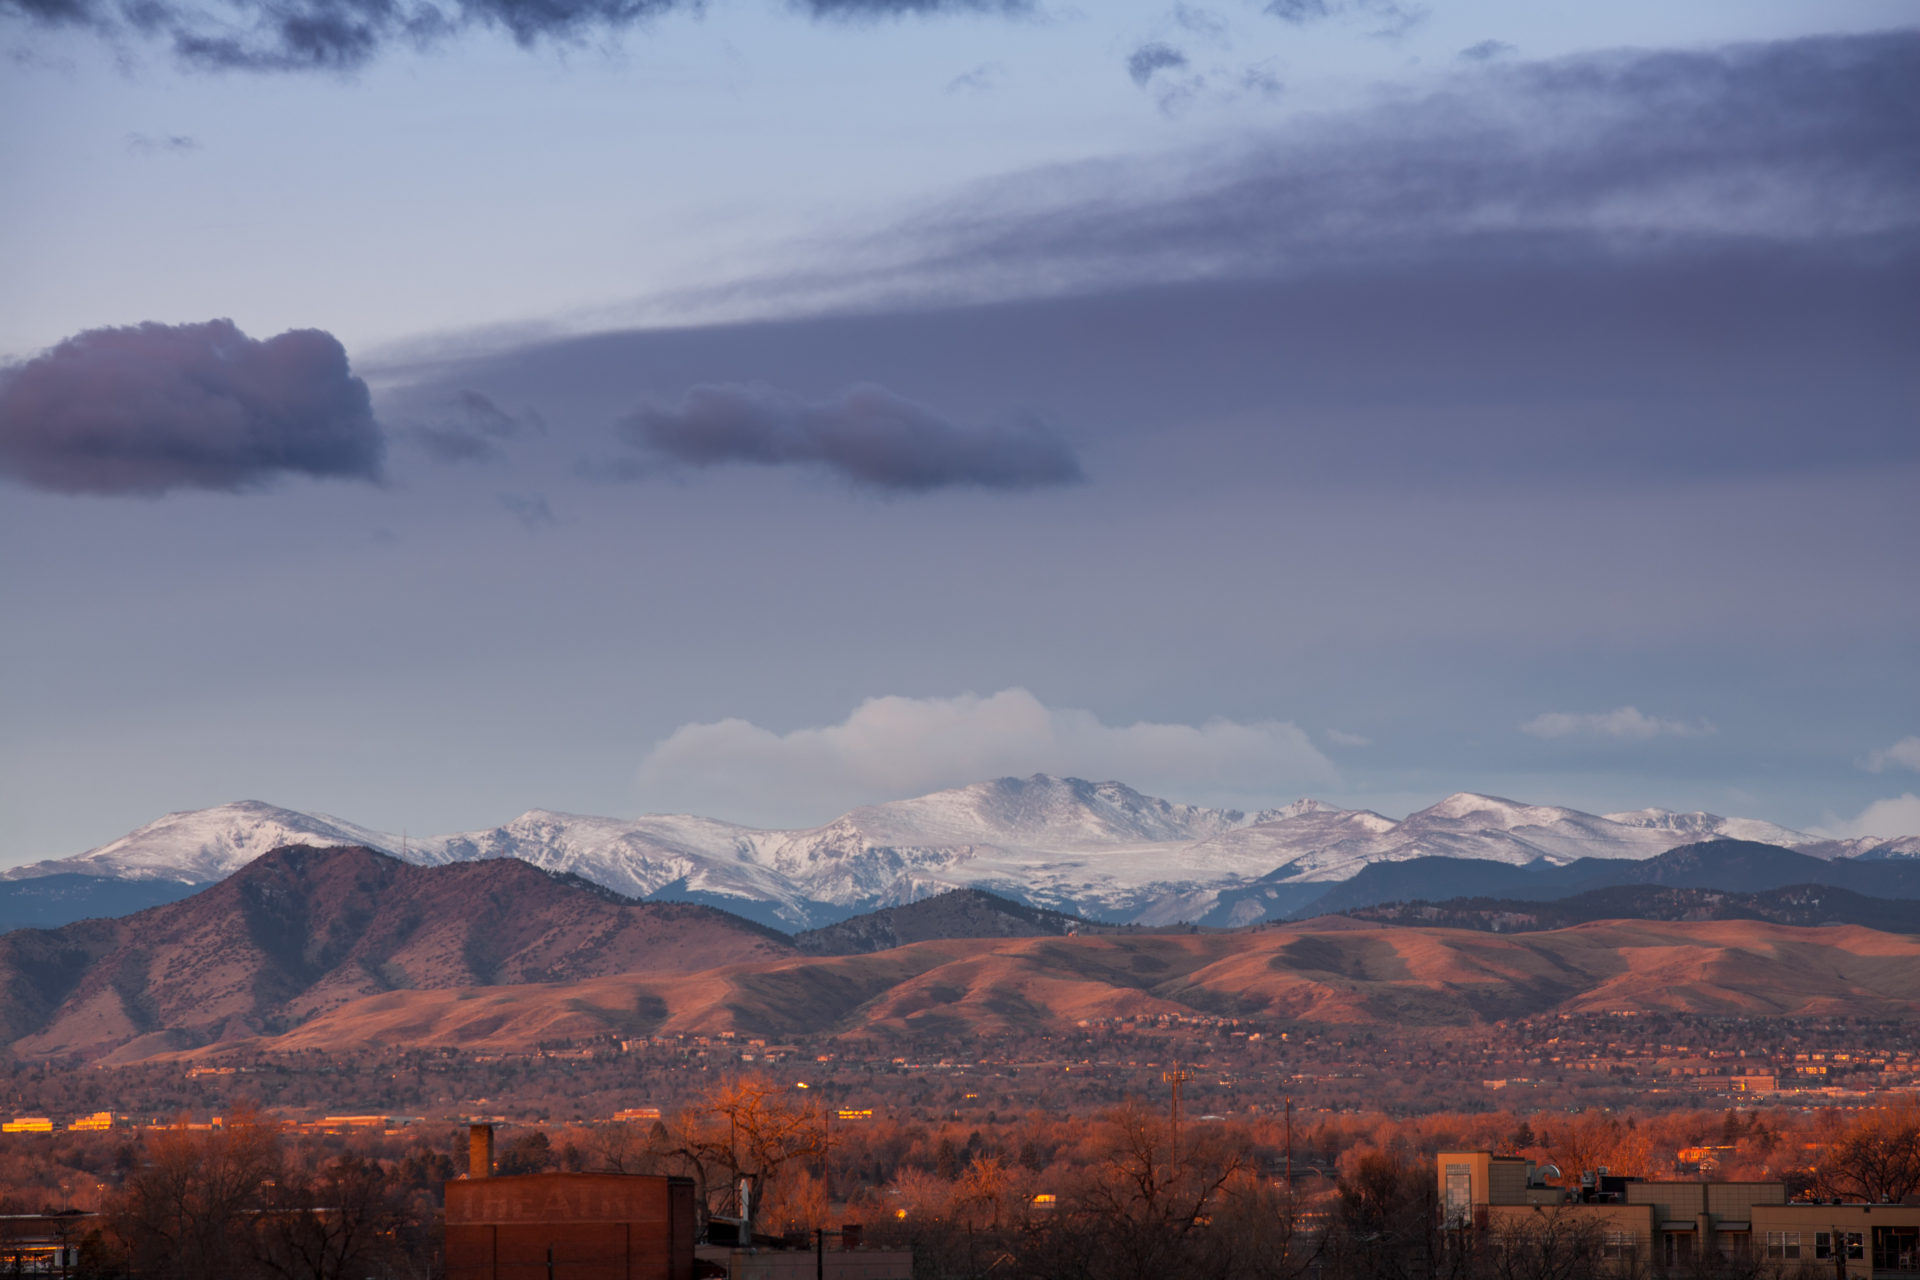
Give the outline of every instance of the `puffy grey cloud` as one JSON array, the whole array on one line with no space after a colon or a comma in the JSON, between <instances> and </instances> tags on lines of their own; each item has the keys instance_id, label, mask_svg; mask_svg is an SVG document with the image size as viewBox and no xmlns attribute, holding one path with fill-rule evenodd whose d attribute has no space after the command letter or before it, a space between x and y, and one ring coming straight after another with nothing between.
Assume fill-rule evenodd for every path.
<instances>
[{"instance_id":1,"label":"puffy grey cloud","mask_svg":"<svg viewBox=\"0 0 1920 1280\"><path fill-rule=\"evenodd\" d=\"M502 492L495 495L501 506L518 519L530 533L556 525L557 520L549 502L543 495Z\"/></svg>"},{"instance_id":2,"label":"puffy grey cloud","mask_svg":"<svg viewBox=\"0 0 1920 1280\"><path fill-rule=\"evenodd\" d=\"M1269 0L1264 12L1297 26L1340 18L1372 21L1379 25L1369 34L1379 37L1393 38L1403 34L1428 16L1428 10L1394 0Z\"/></svg>"},{"instance_id":3,"label":"puffy grey cloud","mask_svg":"<svg viewBox=\"0 0 1920 1280\"><path fill-rule=\"evenodd\" d=\"M1514 45L1495 39L1486 39L1459 51L1458 57L1469 62L1487 62L1516 52Z\"/></svg>"},{"instance_id":4,"label":"puffy grey cloud","mask_svg":"<svg viewBox=\"0 0 1920 1280\"><path fill-rule=\"evenodd\" d=\"M1162 42L1151 42L1137 47L1127 60L1128 74L1135 84L1145 88L1157 73L1182 69L1188 66L1187 56L1176 48Z\"/></svg>"},{"instance_id":5,"label":"puffy grey cloud","mask_svg":"<svg viewBox=\"0 0 1920 1280\"><path fill-rule=\"evenodd\" d=\"M367 386L350 372L346 351L330 334L316 330L290 331L263 341L249 338L228 319L196 324L158 324L88 330L65 340L46 353L0 372L0 472L32 487L64 493L158 494L177 489L241 491L287 475L374 480L380 478L385 439L372 414Z\"/></svg>"},{"instance_id":6,"label":"puffy grey cloud","mask_svg":"<svg viewBox=\"0 0 1920 1280\"><path fill-rule=\"evenodd\" d=\"M1864 767L1875 774L1891 768L1903 768L1920 772L1920 736L1909 736L1899 740L1883 750L1876 750L1870 753L1863 763Z\"/></svg>"},{"instance_id":7,"label":"puffy grey cloud","mask_svg":"<svg viewBox=\"0 0 1920 1280\"><path fill-rule=\"evenodd\" d=\"M816 17L875 19L960 13L996 14L1014 16L1030 13L1035 9L1032 0L794 0L795 6Z\"/></svg>"},{"instance_id":8,"label":"puffy grey cloud","mask_svg":"<svg viewBox=\"0 0 1920 1280\"><path fill-rule=\"evenodd\" d=\"M1006 73L1004 67L997 62L988 62L976 66L950 80L944 89L947 94L982 94L991 90L1004 80Z\"/></svg>"},{"instance_id":9,"label":"puffy grey cloud","mask_svg":"<svg viewBox=\"0 0 1920 1280\"><path fill-rule=\"evenodd\" d=\"M491 460L502 456L500 442L544 430L544 422L533 412L510 413L502 409L485 393L463 388L450 396L435 419L409 428L407 432L434 460L447 463Z\"/></svg>"},{"instance_id":10,"label":"puffy grey cloud","mask_svg":"<svg viewBox=\"0 0 1920 1280\"><path fill-rule=\"evenodd\" d=\"M1176 5L1170 16L1173 22L1186 31L1219 44L1230 44L1231 26L1222 16L1210 10L1182 3Z\"/></svg>"},{"instance_id":11,"label":"puffy grey cloud","mask_svg":"<svg viewBox=\"0 0 1920 1280\"><path fill-rule=\"evenodd\" d=\"M111 34L128 32L166 42L185 64L207 70L285 71L348 70L364 65L390 45L428 46L471 28L503 30L522 46L622 31L675 11L699 11L702 0L221 0L210 6L175 0L0 0L0 15L14 15L42 25L81 27ZM817 18L855 21L947 13L1021 14L1031 9L1030 0L795 0L795 7Z\"/></svg>"},{"instance_id":12,"label":"puffy grey cloud","mask_svg":"<svg viewBox=\"0 0 1920 1280\"><path fill-rule=\"evenodd\" d=\"M1238 75L1238 88L1245 92L1268 98L1278 97L1285 89L1284 83L1272 69L1270 62L1263 61L1243 68Z\"/></svg>"},{"instance_id":13,"label":"puffy grey cloud","mask_svg":"<svg viewBox=\"0 0 1920 1280\"><path fill-rule=\"evenodd\" d=\"M127 149L134 154L181 154L200 150L200 144L194 137L187 135L152 136L136 132L127 134Z\"/></svg>"},{"instance_id":14,"label":"puffy grey cloud","mask_svg":"<svg viewBox=\"0 0 1920 1280\"><path fill-rule=\"evenodd\" d=\"M872 384L855 385L824 401L811 401L767 386L706 385L692 387L677 404L648 404L622 422L618 431L653 464L708 467L732 463L822 466L865 488L917 492L956 486L1022 490L1073 483L1083 478L1079 462L1069 445L1045 424L1032 419L985 427L963 427L918 404Z\"/></svg>"}]
</instances>

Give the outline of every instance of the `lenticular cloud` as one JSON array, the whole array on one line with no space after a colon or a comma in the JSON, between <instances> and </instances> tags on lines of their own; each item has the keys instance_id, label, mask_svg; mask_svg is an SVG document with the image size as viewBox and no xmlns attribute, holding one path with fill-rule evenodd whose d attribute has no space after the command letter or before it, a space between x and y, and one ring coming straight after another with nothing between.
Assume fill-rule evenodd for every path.
<instances>
[{"instance_id":1,"label":"lenticular cloud","mask_svg":"<svg viewBox=\"0 0 1920 1280\"><path fill-rule=\"evenodd\" d=\"M1519 727L1521 731L1533 736L1549 739L1587 737L1637 741L1663 736L1694 737L1711 735L1716 730L1708 722L1690 723L1651 716L1632 706L1623 706L1612 711L1595 713L1550 712L1539 715Z\"/></svg>"},{"instance_id":2,"label":"lenticular cloud","mask_svg":"<svg viewBox=\"0 0 1920 1280\"><path fill-rule=\"evenodd\" d=\"M223 319L177 326L154 323L83 331L38 357L0 373L0 472L33 488L65 493L157 495L180 488L238 492L289 475L376 481L380 475L385 439L372 414L368 387L350 372L345 350L330 334L316 330L291 331L257 341Z\"/></svg>"},{"instance_id":3,"label":"lenticular cloud","mask_svg":"<svg viewBox=\"0 0 1920 1280\"><path fill-rule=\"evenodd\" d=\"M737 809L744 798L764 811L810 812L914 795L998 776L1050 773L1094 779L1125 778L1144 786L1215 797L1269 795L1293 785L1333 781L1338 773L1296 725L1280 721L1107 724L1087 710L1048 707L1026 689L1011 688L984 698L971 693L949 698L876 697L863 702L838 724L778 733L741 719L684 725L656 746L640 764L639 782L650 798L670 807Z\"/></svg>"}]
</instances>

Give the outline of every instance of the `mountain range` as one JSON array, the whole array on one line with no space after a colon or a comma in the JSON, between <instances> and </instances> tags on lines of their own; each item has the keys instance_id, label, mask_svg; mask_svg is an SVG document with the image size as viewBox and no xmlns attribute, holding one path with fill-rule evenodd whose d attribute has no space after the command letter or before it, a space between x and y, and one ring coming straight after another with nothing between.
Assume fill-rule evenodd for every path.
<instances>
[{"instance_id":1,"label":"mountain range","mask_svg":"<svg viewBox=\"0 0 1920 1280\"><path fill-rule=\"evenodd\" d=\"M338 819L249 801L169 815L87 853L13 869L0 878L0 922L58 923L61 902L82 903L85 893L33 897L34 883L56 875L144 885L214 883L274 847L366 846L424 867L508 858L579 877L637 899L707 903L785 930L818 928L856 914L913 902L953 888L977 888L1039 907L1112 923L1241 925L1319 910L1335 886L1373 868L1425 859L1470 860L1519 870L1564 867L1588 860L1641 861L1702 839L1733 838L1787 847L1821 862L1920 858L1920 836L1889 841L1825 839L1755 820L1651 809L1602 816L1463 792L1399 820L1310 800L1252 813L1179 804L1141 794L1122 784L1039 775L1000 779L852 811L820 827L767 831L685 814L613 820L534 810L492 829L429 837L398 837Z\"/></svg>"},{"instance_id":2,"label":"mountain range","mask_svg":"<svg viewBox=\"0 0 1920 1280\"><path fill-rule=\"evenodd\" d=\"M272 850L194 896L125 916L0 934L0 1046L19 1058L115 1063L236 1048L271 1051L389 1046L525 1049L546 1042L682 1032L777 1036L967 1036L1061 1029L1081 1019L1224 1015L1273 1021L1448 1025L1553 1012L1669 1009L1724 1014L1912 1017L1920 1008L1920 938L1854 926L1799 928L1762 921L1609 921L1520 933L1374 925L1342 916L1236 930L1090 925L966 889L794 938L699 904L636 902L584 880L505 858L420 868L365 848Z\"/></svg>"},{"instance_id":3,"label":"mountain range","mask_svg":"<svg viewBox=\"0 0 1920 1280\"><path fill-rule=\"evenodd\" d=\"M1470 858L1420 857L1401 862L1373 864L1328 890L1311 904L1315 914L1351 911L1382 903L1479 897L1542 902L1611 889L1639 886L1748 892L1803 886L1825 886L1883 899L1920 898L1920 858L1818 858L1799 851L1750 841L1715 839L1673 849L1644 860L1584 858L1562 865L1538 863L1523 867Z\"/></svg>"},{"instance_id":4,"label":"mountain range","mask_svg":"<svg viewBox=\"0 0 1920 1280\"><path fill-rule=\"evenodd\" d=\"M784 934L695 903L638 903L584 880L505 858L426 869L365 848L312 849L293 847L268 852L228 878L187 898L117 919L82 920L53 930L21 929L0 936L0 1041L29 1056L96 1056L121 1048L130 1056L286 1031L356 999L398 989L480 988L499 984L560 983L638 971L671 975L791 955L795 947Z\"/></svg>"},{"instance_id":5,"label":"mountain range","mask_svg":"<svg viewBox=\"0 0 1920 1280\"><path fill-rule=\"evenodd\" d=\"M1804 884L1747 892L1647 884L1636 884L1591 890L1550 901L1464 897L1438 901L1395 901L1351 910L1352 918L1383 923L1507 933L1562 928L1595 921L1646 920L1676 921L1759 920L1798 926L1859 925L1885 932L1920 934L1920 899L1868 896L1830 885Z\"/></svg>"}]
</instances>

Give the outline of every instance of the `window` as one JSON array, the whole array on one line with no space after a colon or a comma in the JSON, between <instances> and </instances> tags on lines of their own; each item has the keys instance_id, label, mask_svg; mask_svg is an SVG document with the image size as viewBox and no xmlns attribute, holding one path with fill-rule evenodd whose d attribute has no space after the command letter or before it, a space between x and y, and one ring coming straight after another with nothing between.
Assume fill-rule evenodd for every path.
<instances>
[{"instance_id":1,"label":"window","mask_svg":"<svg viewBox=\"0 0 1920 1280\"><path fill-rule=\"evenodd\" d=\"M1835 1258L1837 1250L1850 1260L1864 1258L1864 1237L1862 1232L1817 1232L1815 1236L1815 1256L1818 1260Z\"/></svg>"},{"instance_id":2,"label":"window","mask_svg":"<svg viewBox=\"0 0 1920 1280\"><path fill-rule=\"evenodd\" d=\"M1471 1167L1464 1163L1448 1163L1445 1172L1445 1214L1448 1227L1456 1228L1468 1225L1472 1219Z\"/></svg>"},{"instance_id":3,"label":"window","mask_svg":"<svg viewBox=\"0 0 1920 1280\"><path fill-rule=\"evenodd\" d=\"M1609 1259L1621 1259L1633 1257L1637 1240L1632 1232L1617 1230L1607 1230L1602 1239L1602 1256Z\"/></svg>"},{"instance_id":4,"label":"window","mask_svg":"<svg viewBox=\"0 0 1920 1280\"><path fill-rule=\"evenodd\" d=\"M1770 1259L1799 1259L1801 1255L1801 1240L1799 1231L1768 1231L1765 1238L1765 1256Z\"/></svg>"},{"instance_id":5,"label":"window","mask_svg":"<svg viewBox=\"0 0 1920 1280\"><path fill-rule=\"evenodd\" d=\"M1883 1270L1891 1272L1908 1273L1920 1270L1920 1227L1895 1227L1873 1227L1873 1266L1876 1272Z\"/></svg>"},{"instance_id":6,"label":"window","mask_svg":"<svg viewBox=\"0 0 1920 1280\"><path fill-rule=\"evenodd\" d=\"M1664 1234L1664 1243L1665 1263L1670 1266L1684 1264L1691 1261L1694 1255L1694 1233L1690 1231L1669 1231Z\"/></svg>"}]
</instances>

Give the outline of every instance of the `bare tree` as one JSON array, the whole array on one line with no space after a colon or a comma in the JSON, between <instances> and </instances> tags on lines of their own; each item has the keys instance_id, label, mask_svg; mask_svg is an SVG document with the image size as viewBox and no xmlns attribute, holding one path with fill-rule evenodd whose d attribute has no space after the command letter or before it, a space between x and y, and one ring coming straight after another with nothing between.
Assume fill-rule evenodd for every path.
<instances>
[{"instance_id":1,"label":"bare tree","mask_svg":"<svg viewBox=\"0 0 1920 1280\"><path fill-rule=\"evenodd\" d=\"M1141 1108L1128 1104L1106 1115L1108 1137L1101 1159L1078 1197L1076 1208L1100 1224L1115 1248L1102 1273L1118 1280L1155 1280L1159 1277L1191 1273L1197 1231L1208 1222L1226 1187L1245 1165L1242 1153L1205 1138L1189 1140L1176 1161L1170 1128Z\"/></svg>"},{"instance_id":2,"label":"bare tree","mask_svg":"<svg viewBox=\"0 0 1920 1280\"><path fill-rule=\"evenodd\" d=\"M1551 1206L1521 1223L1493 1234L1483 1243L1476 1273L1490 1280L1577 1280L1618 1268L1603 1265L1604 1233L1602 1225L1588 1216L1567 1212L1565 1206Z\"/></svg>"},{"instance_id":3,"label":"bare tree","mask_svg":"<svg viewBox=\"0 0 1920 1280\"><path fill-rule=\"evenodd\" d=\"M207 1276L245 1276L252 1268L251 1230L267 1194L282 1172L277 1128L253 1112L238 1112L221 1129L197 1131L178 1129L158 1132L147 1146L147 1162L133 1172L109 1208L109 1223L126 1248L134 1274L145 1280L198 1280Z\"/></svg>"},{"instance_id":4,"label":"bare tree","mask_svg":"<svg viewBox=\"0 0 1920 1280\"><path fill-rule=\"evenodd\" d=\"M667 1140L671 1145L660 1157L696 1179L696 1200L712 1213L714 1199L728 1197L741 1178L748 1178L766 1209L776 1210L782 1170L805 1167L819 1159L825 1147L820 1116L810 1108L797 1104L781 1086L765 1080L737 1078L716 1085L679 1119L678 1129Z\"/></svg>"},{"instance_id":5,"label":"bare tree","mask_svg":"<svg viewBox=\"0 0 1920 1280\"><path fill-rule=\"evenodd\" d=\"M1859 1115L1829 1147L1817 1170L1815 1187L1825 1196L1879 1202L1898 1202L1920 1191L1920 1103L1909 1100L1897 1106L1870 1110Z\"/></svg>"},{"instance_id":6,"label":"bare tree","mask_svg":"<svg viewBox=\"0 0 1920 1280\"><path fill-rule=\"evenodd\" d=\"M404 1216L394 1194L394 1180L377 1164L348 1153L316 1174L290 1173L273 1189L266 1211L258 1217L254 1233L255 1255L264 1274L284 1280L353 1280L387 1270L396 1252L392 1243Z\"/></svg>"}]
</instances>

